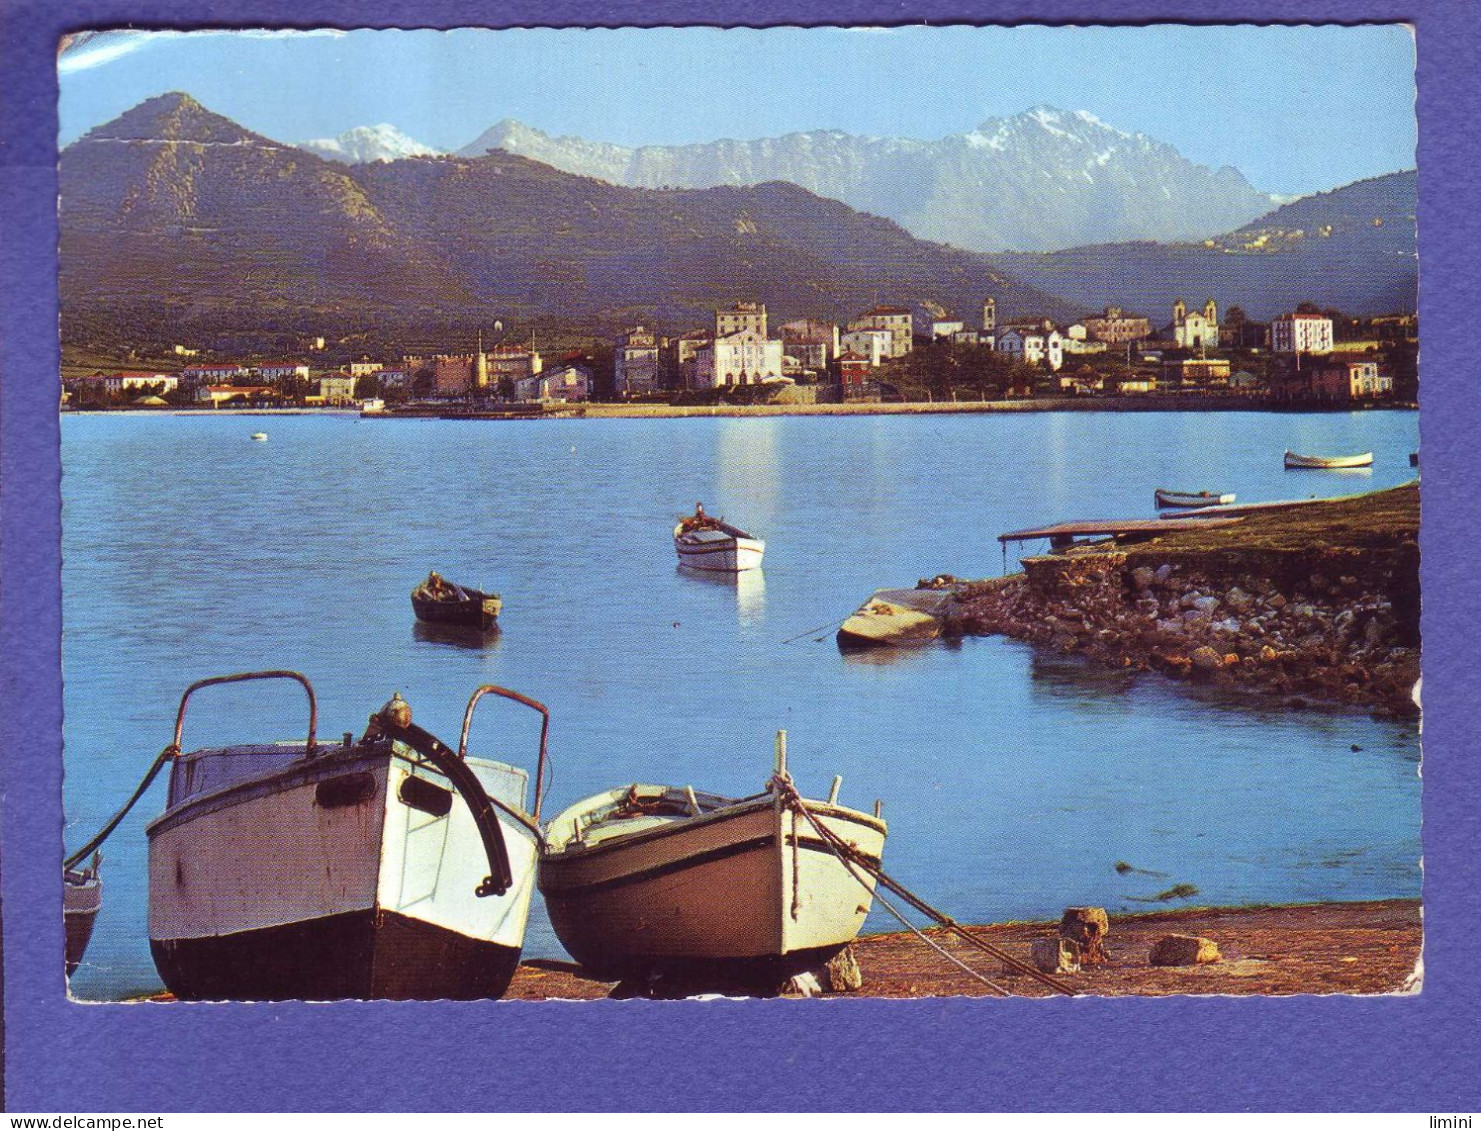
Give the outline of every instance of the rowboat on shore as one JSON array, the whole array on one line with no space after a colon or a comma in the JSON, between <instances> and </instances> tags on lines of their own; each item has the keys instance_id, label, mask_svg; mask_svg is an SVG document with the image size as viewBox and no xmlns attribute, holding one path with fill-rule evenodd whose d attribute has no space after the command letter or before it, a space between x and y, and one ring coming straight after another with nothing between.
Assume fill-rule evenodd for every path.
<instances>
[{"instance_id":1,"label":"rowboat on shore","mask_svg":"<svg viewBox=\"0 0 1481 1131\"><path fill-rule=\"evenodd\" d=\"M102 884L100 876L101 855L96 853L88 867L78 869L63 867L63 902L65 937L65 958L66 974L70 977L81 963L92 934L94 925L102 904Z\"/></svg>"},{"instance_id":2,"label":"rowboat on shore","mask_svg":"<svg viewBox=\"0 0 1481 1131\"><path fill-rule=\"evenodd\" d=\"M1371 467L1374 460L1372 452L1349 456L1327 457L1299 455L1288 450L1284 454L1284 468L1289 469L1353 469Z\"/></svg>"},{"instance_id":3,"label":"rowboat on shore","mask_svg":"<svg viewBox=\"0 0 1481 1131\"><path fill-rule=\"evenodd\" d=\"M1233 504L1237 496L1233 493L1220 494L1206 491L1194 492L1181 492L1158 488L1154 490L1154 501L1157 508L1197 508Z\"/></svg>"},{"instance_id":4,"label":"rowboat on shore","mask_svg":"<svg viewBox=\"0 0 1481 1131\"><path fill-rule=\"evenodd\" d=\"M155 964L167 988L179 998L196 1000L471 999L500 997L518 965L533 887L548 711L533 700L492 685L478 688L467 705L459 749L453 750L412 722L410 706L397 695L373 716L361 739L318 744L314 690L298 672L269 671L210 678L189 685L180 702L173 739L151 771L171 767L165 812L149 825L148 933ZM265 679L297 680L309 696L307 740L182 751L181 740L187 703L194 692L213 685ZM467 739L476 703L490 693L523 703L543 715L534 808L525 811L526 770L468 754Z\"/></svg>"},{"instance_id":5,"label":"rowboat on shore","mask_svg":"<svg viewBox=\"0 0 1481 1131\"><path fill-rule=\"evenodd\" d=\"M673 538L680 565L690 569L718 572L736 572L760 568L765 549L765 542L722 520L706 515L702 504L697 504L695 513L679 520L673 531Z\"/></svg>"},{"instance_id":6,"label":"rowboat on shore","mask_svg":"<svg viewBox=\"0 0 1481 1131\"><path fill-rule=\"evenodd\" d=\"M478 629L489 629L495 627L502 608L502 601L498 594L484 592L447 581L434 571L411 591L411 601L416 618L427 623L466 626Z\"/></svg>"},{"instance_id":7,"label":"rowboat on shore","mask_svg":"<svg viewBox=\"0 0 1481 1131\"><path fill-rule=\"evenodd\" d=\"M637 978L670 972L744 982L776 982L824 963L856 938L873 900L874 877L865 865L878 866L888 828L882 819L837 804L838 778L827 801L801 799L786 772L784 732L778 736L777 771L762 794L736 799L675 786L635 784L591 796L560 813L546 827L538 881L556 934L568 952L593 975L604 980ZM846 863L839 851L857 854L855 863Z\"/></svg>"}]
</instances>

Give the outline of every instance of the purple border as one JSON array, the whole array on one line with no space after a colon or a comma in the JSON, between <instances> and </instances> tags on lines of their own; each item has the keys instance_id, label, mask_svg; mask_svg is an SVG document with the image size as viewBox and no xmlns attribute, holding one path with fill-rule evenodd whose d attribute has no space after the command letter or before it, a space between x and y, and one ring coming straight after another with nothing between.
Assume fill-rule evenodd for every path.
<instances>
[{"instance_id":1,"label":"purple border","mask_svg":"<svg viewBox=\"0 0 1481 1131\"><path fill-rule=\"evenodd\" d=\"M849 0L822 9L804 0L624 0L602 4L510 0L494 9L464 0L69 0L0 0L0 196L0 377L0 701L6 705L3 835L6 1108L34 1112L461 1110L1473 1111L1480 1106L1474 928L1478 810L1470 712L1481 697L1471 625L1481 597L1471 563L1476 470L1468 454L1481 372L1468 349L1481 303L1474 260L1481 238L1473 164L1481 107L1473 68L1481 36L1466 0L1164 0L1160 2ZM414 13L420 26L548 24L1029 22L1144 21L1414 22L1419 42L1425 473L1424 517L1426 984L1418 998L1182 999L1058 1002L885 1001L595 1004L82 1007L62 998L60 916L32 913L57 901L55 862L60 857L59 516L56 392L55 239L56 36L67 28L132 25L394 26Z\"/></svg>"}]
</instances>

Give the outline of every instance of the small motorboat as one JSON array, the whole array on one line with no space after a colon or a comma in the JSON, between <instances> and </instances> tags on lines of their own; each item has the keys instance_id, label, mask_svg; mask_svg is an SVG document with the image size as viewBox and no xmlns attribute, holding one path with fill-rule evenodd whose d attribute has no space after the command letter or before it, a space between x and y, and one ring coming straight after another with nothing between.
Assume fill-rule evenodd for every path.
<instances>
[{"instance_id":1,"label":"small motorboat","mask_svg":"<svg viewBox=\"0 0 1481 1131\"><path fill-rule=\"evenodd\" d=\"M1220 494L1206 491L1194 492L1179 492L1159 488L1154 490L1154 500L1157 508L1197 508L1209 506L1229 505L1236 501L1236 495L1232 493Z\"/></svg>"},{"instance_id":2,"label":"small motorboat","mask_svg":"<svg viewBox=\"0 0 1481 1131\"><path fill-rule=\"evenodd\" d=\"M1287 450L1284 454L1284 468L1289 469L1323 469L1332 470L1366 468L1372 466L1374 459L1372 452L1349 456L1325 457L1300 455Z\"/></svg>"},{"instance_id":3,"label":"small motorboat","mask_svg":"<svg viewBox=\"0 0 1481 1131\"><path fill-rule=\"evenodd\" d=\"M954 592L944 589L887 589L877 591L853 614L843 622L836 635L838 647L844 651L882 646L900 647L929 642L941 636L944 618L955 600Z\"/></svg>"},{"instance_id":4,"label":"small motorboat","mask_svg":"<svg viewBox=\"0 0 1481 1131\"><path fill-rule=\"evenodd\" d=\"M320 745L313 688L298 672L269 671L210 678L189 685L181 699L173 737L134 798L163 765L171 769L165 812L149 825L148 931L153 959L168 990L189 1000L479 999L500 997L517 969L534 881L549 712L534 700L493 685L478 688L467 703L460 745L455 751L412 722L410 707L398 694L374 715L361 738ZM299 681L309 697L308 737L297 741L182 751L181 740L187 703L194 693L208 686L267 678ZM542 715L534 807L525 811L526 770L468 754L468 735L476 704L489 693L532 707Z\"/></svg>"},{"instance_id":5,"label":"small motorboat","mask_svg":"<svg viewBox=\"0 0 1481 1131\"><path fill-rule=\"evenodd\" d=\"M268 440L268 434L260 431L251 434L250 439L257 442L263 442Z\"/></svg>"},{"instance_id":6,"label":"small motorboat","mask_svg":"<svg viewBox=\"0 0 1481 1131\"><path fill-rule=\"evenodd\" d=\"M720 572L737 572L759 568L764 554L765 542L734 526L706 514L702 504L697 504L695 514L680 519L673 531L673 538L680 565L690 569Z\"/></svg>"},{"instance_id":7,"label":"small motorboat","mask_svg":"<svg viewBox=\"0 0 1481 1131\"><path fill-rule=\"evenodd\" d=\"M605 980L637 978L670 972L775 982L821 965L855 939L869 911L887 828L877 809L874 817L837 804L838 778L827 801L801 799L786 772L784 732L778 735L777 771L762 794L735 799L675 786L634 784L592 796L561 812L546 828L538 881L556 934L568 952L593 975Z\"/></svg>"},{"instance_id":8,"label":"small motorboat","mask_svg":"<svg viewBox=\"0 0 1481 1131\"><path fill-rule=\"evenodd\" d=\"M502 601L498 594L484 592L447 581L434 571L411 591L411 601L416 617L421 621L438 624L466 626L485 630L495 627L502 608Z\"/></svg>"},{"instance_id":9,"label":"small motorboat","mask_svg":"<svg viewBox=\"0 0 1481 1131\"><path fill-rule=\"evenodd\" d=\"M101 854L95 852L91 862L85 869L63 867L63 904L65 935L65 956L66 973L69 978L81 963L92 934L95 922L102 905L102 884L100 876Z\"/></svg>"}]
</instances>

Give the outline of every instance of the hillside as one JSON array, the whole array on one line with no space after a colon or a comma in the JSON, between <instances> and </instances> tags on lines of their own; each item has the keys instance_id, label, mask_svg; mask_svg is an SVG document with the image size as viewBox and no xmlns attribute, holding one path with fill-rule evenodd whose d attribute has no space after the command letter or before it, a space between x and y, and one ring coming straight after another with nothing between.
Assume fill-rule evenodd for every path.
<instances>
[{"instance_id":1,"label":"hillside","mask_svg":"<svg viewBox=\"0 0 1481 1131\"><path fill-rule=\"evenodd\" d=\"M1417 174L1412 170L1366 180L1289 203L1229 233L1195 244L1126 243L1084 247L1043 255L1002 254L993 258L1002 270L1090 310L1111 303L1163 318L1177 297L1196 303L1212 295L1223 309L1239 304L1253 318L1266 320L1307 300L1357 316L1415 310L1417 298Z\"/></svg>"},{"instance_id":2,"label":"hillside","mask_svg":"<svg viewBox=\"0 0 1481 1131\"><path fill-rule=\"evenodd\" d=\"M78 140L60 155L63 315L91 319L161 302L196 323L331 315L400 321L557 315L571 322L611 324L642 317L673 328L704 322L714 305L748 297L765 301L775 316L842 319L879 300L911 305L924 316L946 309L968 315L990 293L1007 314L1067 317L1072 309L996 269L987 257L915 239L897 225L784 183L669 191L626 188L566 173L504 152L477 158L418 158L362 165L336 164L249 132L179 93L152 99Z\"/></svg>"},{"instance_id":3,"label":"hillside","mask_svg":"<svg viewBox=\"0 0 1481 1131\"><path fill-rule=\"evenodd\" d=\"M576 137L555 137L511 119L499 122L458 153L477 157L495 149L526 156L569 172L628 186L700 188L784 180L858 208L893 219L916 236L974 250L1047 250L1119 240L1201 238L1240 224L1268 210L1271 201L1231 168L1212 170L1189 161L1173 147L1141 134L1122 131L1083 111L1071 112L1041 106L1010 117L989 119L971 131L934 140L864 137L828 130L793 133L783 137L630 148Z\"/></svg>"}]
</instances>

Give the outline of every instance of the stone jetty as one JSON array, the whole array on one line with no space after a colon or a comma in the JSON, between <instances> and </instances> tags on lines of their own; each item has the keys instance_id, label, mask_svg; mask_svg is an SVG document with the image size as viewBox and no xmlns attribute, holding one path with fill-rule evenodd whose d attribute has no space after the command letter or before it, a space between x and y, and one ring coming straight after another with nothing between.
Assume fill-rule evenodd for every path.
<instances>
[{"instance_id":1,"label":"stone jetty","mask_svg":"<svg viewBox=\"0 0 1481 1131\"><path fill-rule=\"evenodd\" d=\"M1353 705L1405 717L1418 712L1412 693L1419 676L1418 486L1253 515L1232 527L1202 531L1179 530L1173 521L1166 536L1125 546L1108 543L1023 560L1024 573L978 582L949 582L955 599L950 629L963 635L999 634L1087 657L1117 668L1156 670L1174 678L1249 688L1282 696L1293 708L1316 702ZM941 587L941 578L921 584Z\"/></svg>"}]
</instances>

